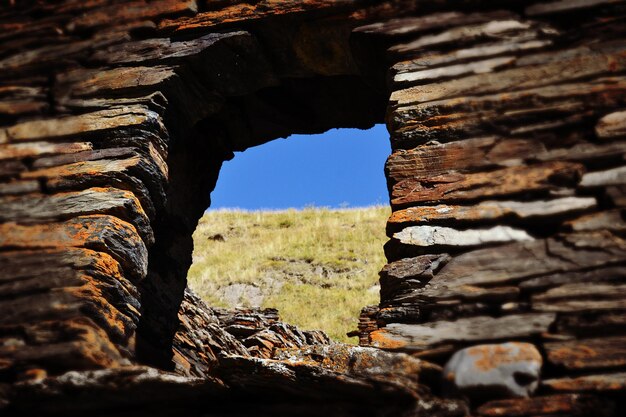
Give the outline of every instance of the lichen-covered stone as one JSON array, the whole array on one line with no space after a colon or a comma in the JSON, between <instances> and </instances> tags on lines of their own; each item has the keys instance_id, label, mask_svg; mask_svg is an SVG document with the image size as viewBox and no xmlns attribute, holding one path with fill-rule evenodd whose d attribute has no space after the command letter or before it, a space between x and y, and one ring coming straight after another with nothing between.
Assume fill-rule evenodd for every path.
<instances>
[{"instance_id":1,"label":"lichen-covered stone","mask_svg":"<svg viewBox=\"0 0 626 417\"><path fill-rule=\"evenodd\" d=\"M541 355L533 344L510 342L509 343L486 345L477 345L457 351L446 364L443 371L443 376L445 387L452 395L465 395L473 399L490 399L500 397L529 397L538 388L543 361Z\"/></svg>"},{"instance_id":2,"label":"lichen-covered stone","mask_svg":"<svg viewBox=\"0 0 626 417\"><path fill-rule=\"evenodd\" d=\"M625 161L626 30L624 0L535 0L528 4L474 0L458 2L308 0L304 1L68 0L51 2L9 1L0 11L0 269L0 413L10 415L151 414L287 415L512 416L582 415L617 416L626 406L623 397L626 252L621 208L626 207ZM279 321L275 310L224 311L209 308L185 290L195 225L207 206L222 163L238 151L295 133L315 133L338 127L366 127L387 121L393 152L385 166L392 209L386 232L393 237L384 250L390 263L381 271L381 305L365 308L359 323L359 343L387 350L334 345L322 332L301 330ZM444 363L467 346L498 342L499 347L531 342L546 355L541 396L472 403L438 397L440 384L426 359Z\"/></svg>"}]
</instances>

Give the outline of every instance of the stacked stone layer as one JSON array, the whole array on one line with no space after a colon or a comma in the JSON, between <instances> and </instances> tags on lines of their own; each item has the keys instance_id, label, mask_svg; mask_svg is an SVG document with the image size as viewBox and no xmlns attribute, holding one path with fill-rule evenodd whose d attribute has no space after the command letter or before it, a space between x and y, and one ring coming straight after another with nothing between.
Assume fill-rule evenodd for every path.
<instances>
[{"instance_id":1,"label":"stacked stone layer","mask_svg":"<svg viewBox=\"0 0 626 417\"><path fill-rule=\"evenodd\" d=\"M537 398L486 403L475 412L479 415L610 415L624 409L623 393L626 361L626 307L625 276L626 246L623 215L624 167L624 42L623 5L618 2L548 2L486 13L460 13L454 10L379 23L358 30L385 35L396 40L388 52L394 59L390 77L392 90L387 117L393 151L385 166L393 212L386 227L390 238L385 251L390 262L381 272L381 305L364 309L361 319L361 343L444 363L458 350L468 346L509 341L532 342L543 355L544 364Z\"/></svg>"}]
</instances>

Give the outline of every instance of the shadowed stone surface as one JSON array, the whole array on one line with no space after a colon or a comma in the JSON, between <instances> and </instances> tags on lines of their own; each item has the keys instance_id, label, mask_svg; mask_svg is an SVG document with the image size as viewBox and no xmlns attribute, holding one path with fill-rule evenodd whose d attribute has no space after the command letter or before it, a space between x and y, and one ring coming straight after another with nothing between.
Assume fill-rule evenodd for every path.
<instances>
[{"instance_id":1,"label":"shadowed stone surface","mask_svg":"<svg viewBox=\"0 0 626 417\"><path fill-rule=\"evenodd\" d=\"M0 412L4 415L190 415L485 416L618 415L625 408L623 376L626 366L624 269L626 264L625 181L626 4L623 0L439 1L308 0L304 1L112 0L42 2L26 0L0 6L0 362ZM386 121L393 151L385 165L392 212L387 228L391 241L384 247L389 263L381 271L381 303L364 309L359 322L359 348L333 344L322 332L301 330L279 321L275 310L212 310L185 289L196 223L208 205L222 163L238 151L295 133L316 133L338 127L365 128ZM536 397L471 402L443 398L438 370L457 352L476 344L532 343L545 362Z\"/></svg>"}]
</instances>

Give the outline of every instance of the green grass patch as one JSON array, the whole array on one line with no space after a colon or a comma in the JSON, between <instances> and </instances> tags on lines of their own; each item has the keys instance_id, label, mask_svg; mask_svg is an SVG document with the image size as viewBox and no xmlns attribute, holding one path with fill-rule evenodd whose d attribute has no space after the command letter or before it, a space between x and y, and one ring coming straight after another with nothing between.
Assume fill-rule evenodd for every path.
<instances>
[{"instance_id":1,"label":"green grass patch","mask_svg":"<svg viewBox=\"0 0 626 417\"><path fill-rule=\"evenodd\" d=\"M378 302L378 272L385 263L383 251L385 223L389 214L389 207L332 210L312 208L301 210L269 211L213 211L205 213L194 235L194 261L188 275L190 286L211 305L223 307L254 306L278 308L283 320L305 329L322 329L335 339L345 342L349 341L345 333L356 328L361 307Z\"/></svg>"}]
</instances>

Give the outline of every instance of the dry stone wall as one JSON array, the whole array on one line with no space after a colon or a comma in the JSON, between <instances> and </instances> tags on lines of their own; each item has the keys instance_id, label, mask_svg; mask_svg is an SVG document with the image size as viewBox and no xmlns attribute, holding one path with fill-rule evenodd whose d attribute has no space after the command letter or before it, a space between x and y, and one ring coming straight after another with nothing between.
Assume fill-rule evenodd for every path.
<instances>
[{"instance_id":1,"label":"dry stone wall","mask_svg":"<svg viewBox=\"0 0 626 417\"><path fill-rule=\"evenodd\" d=\"M625 407L626 328L624 274L626 247L622 217L626 123L624 96L626 5L618 0L478 1L219 0L47 1L11 1L0 8L0 338L0 412L10 415L173 415L362 415L455 416L620 415ZM305 332L279 321L275 311L224 311L211 309L185 289L185 275L191 262L192 232L207 205L222 162L236 151L294 133L315 133L334 127L368 127L386 118L393 148L386 169L393 212L388 223L387 265L381 273L381 304L363 309L359 328L360 348L334 344L321 332ZM522 352L535 368L539 362L541 380L515 382L538 385L531 398L460 397L444 389L442 366L453 354L468 346L478 350L490 369Z\"/></svg>"},{"instance_id":2,"label":"dry stone wall","mask_svg":"<svg viewBox=\"0 0 626 417\"><path fill-rule=\"evenodd\" d=\"M392 213L388 223L387 265L381 272L381 305L363 310L360 327L362 344L406 352L443 365L456 351L469 346L513 341L534 343L544 360L537 397L488 402L477 409L477 415L611 415L626 409L620 393L624 388L625 320L623 206L624 134L624 93L622 61L624 56L622 6L619 2L563 1L526 5L522 8L478 13L461 13L451 10L379 23L357 29L399 39L388 51L395 59L390 75L391 95L387 118L393 150L386 166Z\"/></svg>"}]
</instances>

